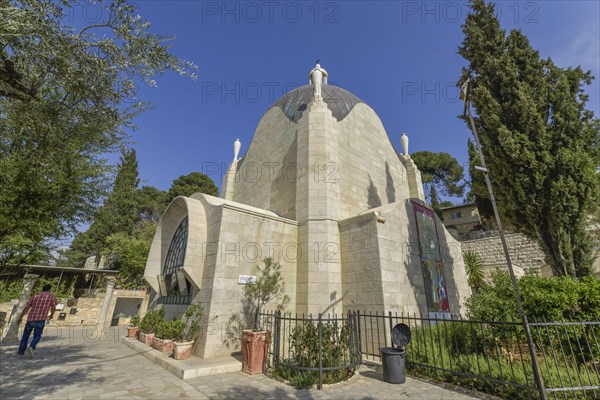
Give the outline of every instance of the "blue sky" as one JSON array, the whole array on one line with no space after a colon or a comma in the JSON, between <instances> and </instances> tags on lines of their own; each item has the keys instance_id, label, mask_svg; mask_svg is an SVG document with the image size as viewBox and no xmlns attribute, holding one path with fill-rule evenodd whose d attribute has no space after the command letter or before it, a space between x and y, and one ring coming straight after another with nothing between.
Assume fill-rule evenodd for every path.
<instances>
[{"instance_id":1,"label":"blue sky","mask_svg":"<svg viewBox=\"0 0 600 400\"><path fill-rule=\"evenodd\" d=\"M141 98L154 102L155 108L135 119L141 130L134 137L142 183L167 190L176 177L195 171L208 173L220 188L223 169L232 161L233 141L240 137L242 144L242 156L248 147L261 116L285 91L306 83L307 74L317 58L330 74L330 81L350 91L367 103L378 113L393 143L398 147L401 133L406 132L410 139L410 152L424 150L448 152L467 165L466 143L470 133L457 116L463 111L455 86L463 61L456 51L462 40L461 25L468 11L465 1L340 1L262 2L180 1L149 0L137 2L140 15L152 22L152 32L177 36L171 49L175 54L199 65L196 82L171 72L157 78L158 88L140 87ZM544 57L551 57L559 66L580 65L598 77L600 73L600 1L499 1L496 6L504 29L520 28ZM600 115L600 87L597 79L587 90L590 97L589 109ZM92 17L95 10L79 9L75 11Z\"/></svg>"}]
</instances>

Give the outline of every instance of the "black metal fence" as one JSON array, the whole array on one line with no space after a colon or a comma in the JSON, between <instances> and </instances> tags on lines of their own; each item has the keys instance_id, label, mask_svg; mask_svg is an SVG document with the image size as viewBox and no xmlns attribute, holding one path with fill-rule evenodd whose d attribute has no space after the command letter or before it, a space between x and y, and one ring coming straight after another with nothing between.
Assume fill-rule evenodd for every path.
<instances>
[{"instance_id":1,"label":"black metal fence","mask_svg":"<svg viewBox=\"0 0 600 400\"><path fill-rule=\"evenodd\" d=\"M561 397L567 398L567 393L582 393L582 397L600 398L600 321L575 321L549 322L544 320L531 322L530 325L534 341L538 350L541 372L544 377L545 392L552 394L554 398Z\"/></svg>"},{"instance_id":2,"label":"black metal fence","mask_svg":"<svg viewBox=\"0 0 600 400\"><path fill-rule=\"evenodd\" d=\"M380 347L391 347L391 330L397 323L406 323L412 330L412 340L406 347L409 373L452 383L508 398L520 398L527 399L537 397L566 398L600 398L600 321L537 321L529 322L535 345L542 385L537 384L531 356L525 337L523 323L517 320L500 322L470 320L461 316L446 314L417 315L364 312L356 311L343 316L300 316L282 315L276 312L262 314L263 326L274 333L271 348L271 366L295 372L319 373L319 388L333 373L352 371L362 362L380 362Z\"/></svg>"},{"instance_id":3,"label":"black metal fence","mask_svg":"<svg viewBox=\"0 0 600 400\"><path fill-rule=\"evenodd\" d=\"M277 311L262 314L262 326L273 332L270 354L271 366L277 370L279 375L291 381L304 378L317 380L317 387L320 389L324 383L333 383L350 376L361 363L361 355L359 346L357 317L357 313L349 313L345 316L330 315L322 316L282 314Z\"/></svg>"},{"instance_id":4,"label":"black metal fence","mask_svg":"<svg viewBox=\"0 0 600 400\"><path fill-rule=\"evenodd\" d=\"M555 322L530 322L529 326L533 336L543 388L537 385L522 321L501 322L472 320L448 314L416 315L358 312L358 320L363 359L380 361L379 348L391 345L391 328L398 323L406 323L412 330L412 341L407 347L407 364L411 373L457 384L508 398L520 398L527 399L540 396L556 398L600 398L600 322L567 321Z\"/></svg>"}]
</instances>

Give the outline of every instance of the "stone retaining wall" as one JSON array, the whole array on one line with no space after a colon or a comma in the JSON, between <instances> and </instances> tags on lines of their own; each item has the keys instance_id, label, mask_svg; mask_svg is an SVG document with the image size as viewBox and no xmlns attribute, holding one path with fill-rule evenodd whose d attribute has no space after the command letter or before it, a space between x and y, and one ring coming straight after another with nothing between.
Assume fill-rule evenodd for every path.
<instances>
[{"instance_id":1,"label":"stone retaining wall","mask_svg":"<svg viewBox=\"0 0 600 400\"><path fill-rule=\"evenodd\" d=\"M94 297L77 298L77 302L75 305L69 306L64 302L64 310L56 310L52 324L56 326L90 325L95 325L98 323L98 319L104 299L105 293L99 293ZM59 313L66 313L65 320L59 320ZM77 311L73 314L70 313L73 308Z\"/></svg>"},{"instance_id":2,"label":"stone retaining wall","mask_svg":"<svg viewBox=\"0 0 600 400\"><path fill-rule=\"evenodd\" d=\"M506 234L507 243L511 260L516 270L525 271L532 269L538 271L544 276L552 275L549 267L545 261L545 256L536 242L531 240L519 233ZM465 241L461 242L463 252L471 250L478 254L483 258L484 264L487 270L485 275L489 275L497 269L507 269L507 266L502 243L499 236Z\"/></svg>"},{"instance_id":3,"label":"stone retaining wall","mask_svg":"<svg viewBox=\"0 0 600 400\"><path fill-rule=\"evenodd\" d=\"M75 305L59 299L59 304L65 305L62 310L57 309L51 322L52 326L76 326L81 325L86 326L97 325L103 303L104 302L105 292L97 292L94 297L81 297L77 299ZM139 298L141 301L141 305L138 311L142 317L144 315L147 307L148 298L145 290L126 290L120 289L114 291L109 306L105 324L110 324L118 297L119 298ZM19 301L16 299L11 302L0 304L0 334L4 325L8 323L13 307ZM64 320L59 320L61 312L66 314ZM125 323L129 321L124 319L120 319L119 323ZM74 313L70 312L74 309Z\"/></svg>"}]
</instances>

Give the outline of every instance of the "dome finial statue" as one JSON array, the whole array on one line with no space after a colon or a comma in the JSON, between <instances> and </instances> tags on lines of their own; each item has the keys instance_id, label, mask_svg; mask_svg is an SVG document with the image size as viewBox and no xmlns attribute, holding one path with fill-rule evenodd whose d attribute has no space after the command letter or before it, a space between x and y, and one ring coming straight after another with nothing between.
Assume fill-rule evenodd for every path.
<instances>
[{"instance_id":1,"label":"dome finial statue","mask_svg":"<svg viewBox=\"0 0 600 400\"><path fill-rule=\"evenodd\" d=\"M325 69L321 68L320 64L318 64L319 60L317 60L315 67L310 71L308 76L309 78L309 84L314 85L314 93L313 91L315 102L318 102L322 100L322 93L321 88L322 84L327 85L328 79L328 74Z\"/></svg>"},{"instance_id":2,"label":"dome finial statue","mask_svg":"<svg viewBox=\"0 0 600 400\"><path fill-rule=\"evenodd\" d=\"M402 133L401 138L401 143L403 150L403 156L407 157L405 158L410 158L409 154L408 153L408 147L409 143L408 136L405 134L407 133Z\"/></svg>"},{"instance_id":3,"label":"dome finial statue","mask_svg":"<svg viewBox=\"0 0 600 400\"><path fill-rule=\"evenodd\" d=\"M238 137L234 143L234 156L233 161L235 162L239 160L238 156L240 151L241 145L240 139Z\"/></svg>"}]
</instances>

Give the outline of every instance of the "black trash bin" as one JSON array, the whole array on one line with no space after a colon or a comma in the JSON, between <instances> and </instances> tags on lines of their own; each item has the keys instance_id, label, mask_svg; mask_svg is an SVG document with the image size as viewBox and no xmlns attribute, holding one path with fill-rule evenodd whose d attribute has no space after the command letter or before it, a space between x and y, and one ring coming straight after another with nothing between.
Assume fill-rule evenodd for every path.
<instances>
[{"instance_id":1,"label":"black trash bin","mask_svg":"<svg viewBox=\"0 0 600 400\"><path fill-rule=\"evenodd\" d=\"M403 346L405 346L411 341L411 335L410 328L404 324L397 324L392 330L392 343L397 347L386 347L380 348L380 352L383 371L383 378L385 382L396 384L404 383L406 380L406 352Z\"/></svg>"},{"instance_id":2,"label":"black trash bin","mask_svg":"<svg viewBox=\"0 0 600 400\"><path fill-rule=\"evenodd\" d=\"M396 384L404 383L406 380L406 350L399 348L385 347L380 349L383 372L383 378L385 382Z\"/></svg>"}]
</instances>

